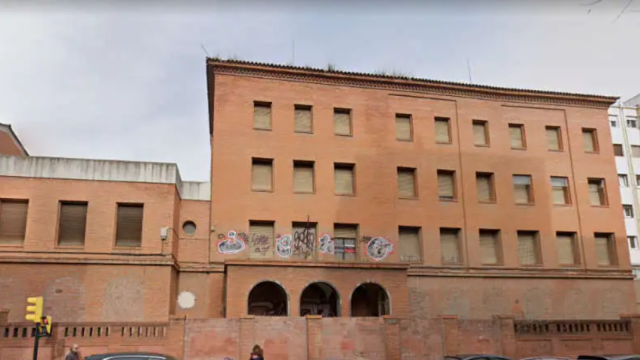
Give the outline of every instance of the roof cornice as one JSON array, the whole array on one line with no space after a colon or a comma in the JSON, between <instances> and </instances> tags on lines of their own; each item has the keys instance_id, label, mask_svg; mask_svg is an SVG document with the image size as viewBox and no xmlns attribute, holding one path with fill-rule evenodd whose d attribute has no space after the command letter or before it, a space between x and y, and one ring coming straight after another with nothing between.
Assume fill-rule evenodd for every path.
<instances>
[{"instance_id":1,"label":"roof cornice","mask_svg":"<svg viewBox=\"0 0 640 360\"><path fill-rule=\"evenodd\" d=\"M414 78L351 72L302 67L241 61L237 60L223 60L207 58L207 67L215 74L222 74L263 77L310 82L317 82L334 85L348 86L367 87L389 90L436 94L448 96L470 97L504 101L528 102L558 105L601 108L606 109L617 101L619 97L522 89L496 87L492 86L469 84Z\"/></svg>"}]
</instances>

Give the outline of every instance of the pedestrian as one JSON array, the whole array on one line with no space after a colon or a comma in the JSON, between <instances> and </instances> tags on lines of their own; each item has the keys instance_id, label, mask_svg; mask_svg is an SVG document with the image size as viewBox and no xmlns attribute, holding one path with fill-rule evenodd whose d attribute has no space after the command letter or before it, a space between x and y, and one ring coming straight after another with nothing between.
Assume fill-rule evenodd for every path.
<instances>
[{"instance_id":1,"label":"pedestrian","mask_svg":"<svg viewBox=\"0 0 640 360\"><path fill-rule=\"evenodd\" d=\"M80 347L76 344L72 344L70 348L70 352L66 355L65 360L80 360L82 359L79 352Z\"/></svg>"},{"instance_id":2,"label":"pedestrian","mask_svg":"<svg viewBox=\"0 0 640 360\"><path fill-rule=\"evenodd\" d=\"M263 350L258 344L254 345L251 355L250 360L264 360L264 355ZM65 359L68 360L70 359Z\"/></svg>"}]
</instances>

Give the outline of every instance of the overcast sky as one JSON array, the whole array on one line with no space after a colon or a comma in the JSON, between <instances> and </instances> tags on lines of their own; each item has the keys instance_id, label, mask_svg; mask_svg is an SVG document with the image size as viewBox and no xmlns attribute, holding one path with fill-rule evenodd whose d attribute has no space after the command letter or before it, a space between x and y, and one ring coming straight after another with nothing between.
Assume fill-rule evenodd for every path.
<instances>
[{"instance_id":1,"label":"overcast sky","mask_svg":"<svg viewBox=\"0 0 640 360\"><path fill-rule=\"evenodd\" d=\"M345 2L285 3L264 7L255 2L233 7L219 2L213 5L191 2L187 5L144 7L146 3L120 8L97 3L81 9L62 4L29 7L12 2L0 3L0 123L11 123L31 155L170 162L178 163L183 180L208 180L210 150L208 136L204 47L210 56L231 57L260 62L292 63L325 68L329 62L344 71L399 71L416 77L468 82L467 57L471 64L472 82L499 86L616 95L626 99L640 92L640 0L633 0L622 16L618 16L629 0L604 0L592 6L585 5L598 0L564 0L561 5L548 1L519 2L517 6L495 0L473 6L462 1L434 2L422 6L413 1L398 0L394 3L356 1L345 7Z\"/></svg>"}]
</instances>

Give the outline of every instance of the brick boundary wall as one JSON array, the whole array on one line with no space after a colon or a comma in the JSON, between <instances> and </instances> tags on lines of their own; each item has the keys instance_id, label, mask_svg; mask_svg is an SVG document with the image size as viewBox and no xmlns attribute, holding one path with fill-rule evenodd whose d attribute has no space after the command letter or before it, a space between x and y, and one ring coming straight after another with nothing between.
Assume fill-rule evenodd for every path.
<instances>
[{"instance_id":1,"label":"brick boundary wall","mask_svg":"<svg viewBox=\"0 0 640 360\"><path fill-rule=\"evenodd\" d=\"M197 319L175 318L166 323L146 323L114 324L95 323L55 324L53 337L40 341L39 360L62 360L70 345L76 343L80 345L84 356L97 353L128 351L144 351L162 353L175 356L181 360L241 360L247 358L254 344L262 345L269 360L439 360L446 354L473 353L494 353L517 359L525 357L549 355L574 357L580 354L629 353L640 354L640 316L630 315L614 321L590 320L561 321L523 320L508 316L497 316L492 320L461 320L454 316L444 316L433 319L401 319L396 317L370 318L322 318L317 316L268 318L251 316L233 319ZM0 360L31 360L33 346L32 327L28 324L5 323L0 323Z\"/></svg>"}]
</instances>

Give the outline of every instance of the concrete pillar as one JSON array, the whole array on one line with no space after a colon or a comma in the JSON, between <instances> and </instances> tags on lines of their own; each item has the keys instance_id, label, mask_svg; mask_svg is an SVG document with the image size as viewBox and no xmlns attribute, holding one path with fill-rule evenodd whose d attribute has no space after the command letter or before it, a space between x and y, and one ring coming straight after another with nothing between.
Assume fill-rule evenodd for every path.
<instances>
[{"instance_id":1,"label":"concrete pillar","mask_svg":"<svg viewBox=\"0 0 640 360\"><path fill-rule=\"evenodd\" d=\"M386 355L387 360L401 360L401 347L400 340L401 342L400 333L401 335L400 326L400 319L390 316L384 316L385 335Z\"/></svg>"},{"instance_id":2,"label":"concrete pillar","mask_svg":"<svg viewBox=\"0 0 640 360\"><path fill-rule=\"evenodd\" d=\"M320 360L322 357L322 323L321 321L322 317L318 315L306 315L307 325L307 360Z\"/></svg>"}]
</instances>

